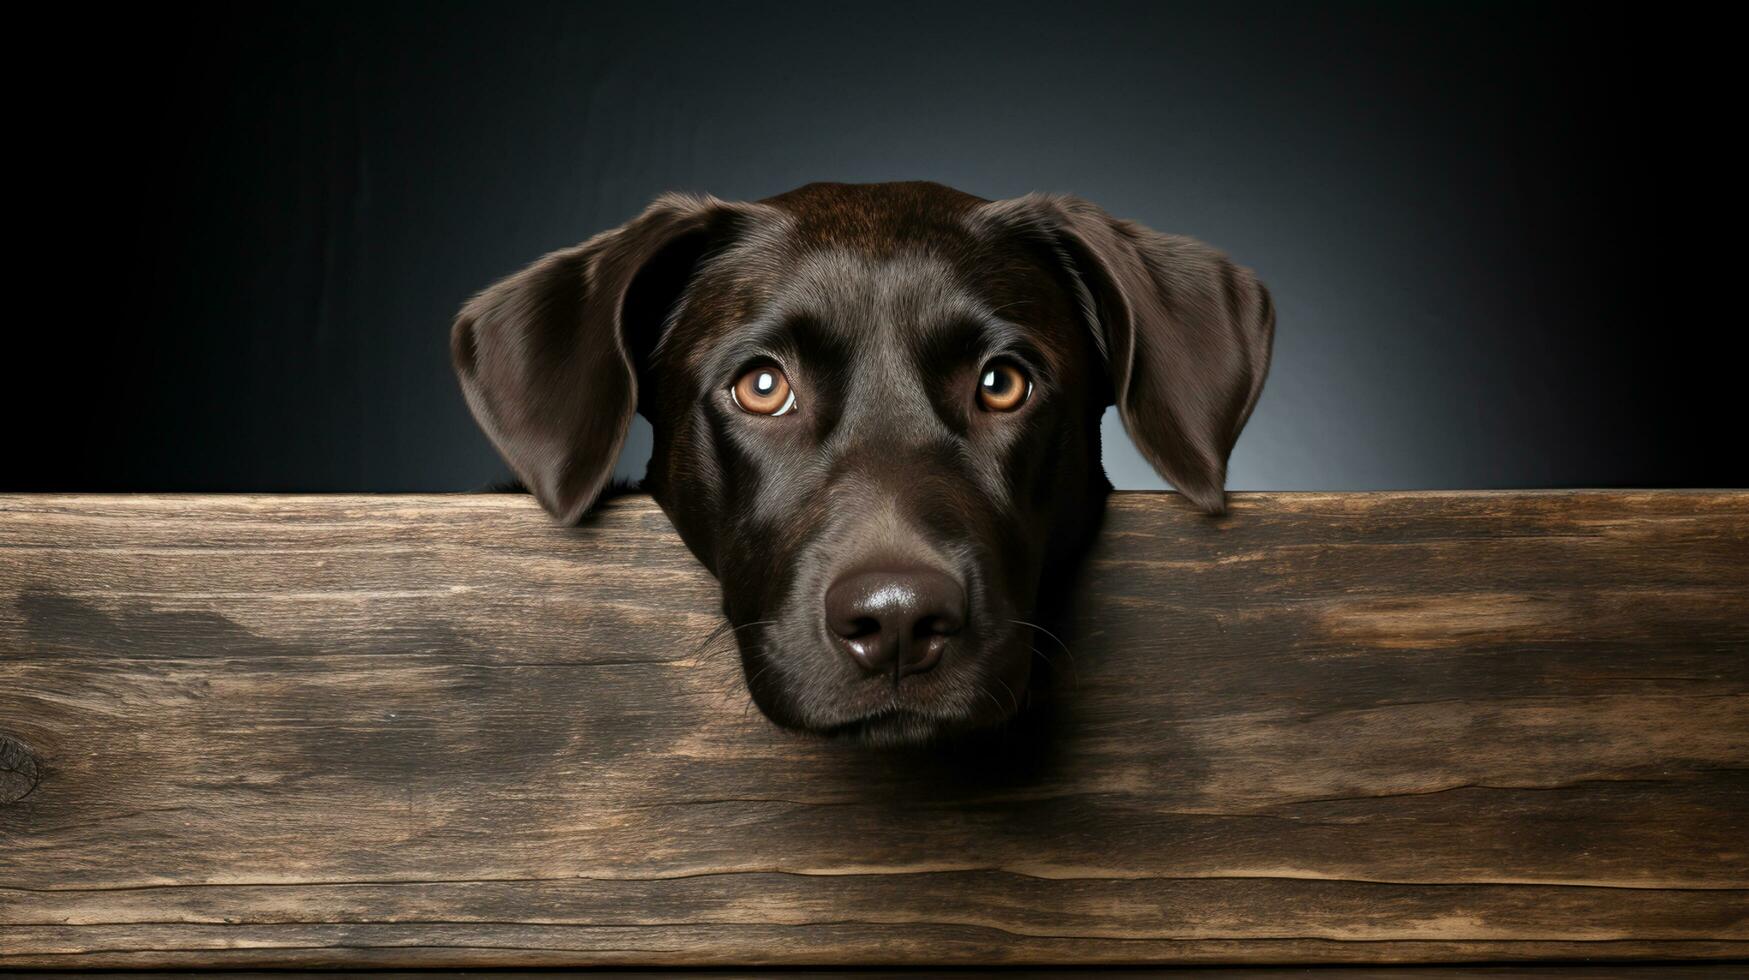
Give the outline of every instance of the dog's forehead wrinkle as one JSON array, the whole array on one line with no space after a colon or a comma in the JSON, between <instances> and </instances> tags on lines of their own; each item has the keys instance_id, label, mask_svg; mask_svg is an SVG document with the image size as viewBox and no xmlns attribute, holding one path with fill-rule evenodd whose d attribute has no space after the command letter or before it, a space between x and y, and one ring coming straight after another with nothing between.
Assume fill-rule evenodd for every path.
<instances>
[{"instance_id":1,"label":"dog's forehead wrinkle","mask_svg":"<svg viewBox=\"0 0 1749 980\"><path fill-rule=\"evenodd\" d=\"M889 255L875 255L842 247L807 250L796 258L771 300L774 311L783 316L811 316L831 324L837 329L857 335L931 329L952 318L979 318L988 313L989 305L970 289L952 263L932 251L917 249Z\"/></svg>"}]
</instances>

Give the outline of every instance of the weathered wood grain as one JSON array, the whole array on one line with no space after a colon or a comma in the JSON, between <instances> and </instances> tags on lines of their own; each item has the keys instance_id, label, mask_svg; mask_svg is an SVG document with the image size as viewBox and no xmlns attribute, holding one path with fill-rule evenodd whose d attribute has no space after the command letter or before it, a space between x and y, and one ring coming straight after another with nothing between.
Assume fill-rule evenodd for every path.
<instances>
[{"instance_id":1,"label":"weathered wood grain","mask_svg":"<svg viewBox=\"0 0 1749 980\"><path fill-rule=\"evenodd\" d=\"M715 589L646 498L617 500L589 528L554 528L524 496L0 496L0 967L383 966L1261 963L1745 957L1749 939L1749 493L1240 494L1220 521L1195 516L1169 495L1118 494L1062 640L1040 646L1063 679L1052 712L999 745L885 754L775 731L748 704L730 643L699 644L717 623Z\"/></svg>"},{"instance_id":2,"label":"weathered wood grain","mask_svg":"<svg viewBox=\"0 0 1749 980\"><path fill-rule=\"evenodd\" d=\"M1157 978L1164 980L1502 980L1667 980L1671 978L1740 979L1744 971L1742 963L1729 961L1617 963L1602 964L1485 964L1376 966L1264 967L1235 966L1136 968L956 968L950 972L914 968L880 969L786 969L776 975L784 980L915 980L920 976L949 976L957 980L1101 980ZM589 980L652 980L650 970L513 968L488 970L428 969L403 971L375 970L362 974L372 980L440 980L449 976L469 980L551 980L556 977L580 977ZM202 980L282 980L305 975L334 977L331 971L211 970L199 972ZM691 980L770 980L774 975L770 970L711 970L653 971L656 976L683 976ZM136 970L118 974L132 980L157 980L188 977L187 972ZM68 971L41 970L9 972L20 980L65 980Z\"/></svg>"}]
</instances>

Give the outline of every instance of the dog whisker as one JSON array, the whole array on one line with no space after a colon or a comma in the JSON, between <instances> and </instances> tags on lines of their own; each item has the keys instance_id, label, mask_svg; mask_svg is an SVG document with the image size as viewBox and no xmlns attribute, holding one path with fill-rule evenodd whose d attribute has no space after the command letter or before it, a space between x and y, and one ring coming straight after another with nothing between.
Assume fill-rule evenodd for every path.
<instances>
[{"instance_id":1,"label":"dog whisker","mask_svg":"<svg viewBox=\"0 0 1749 980\"><path fill-rule=\"evenodd\" d=\"M774 665L775 661L767 660L747 681L739 690L748 698L743 710L743 717L745 717L748 710L758 704L753 695L754 686L761 676ZM759 651L762 655L765 651L762 646Z\"/></svg>"},{"instance_id":2,"label":"dog whisker","mask_svg":"<svg viewBox=\"0 0 1749 980\"><path fill-rule=\"evenodd\" d=\"M1021 706L1019 697L1015 693L1000 677L995 677L994 680L1003 687L1008 694L1013 705L1013 711L1017 714L1020 710Z\"/></svg>"},{"instance_id":3,"label":"dog whisker","mask_svg":"<svg viewBox=\"0 0 1749 980\"><path fill-rule=\"evenodd\" d=\"M703 663L732 652L737 648L733 644L710 649L715 644L744 630L757 626L775 625L776 620L760 620L751 622L732 628L730 622L725 620L712 631L690 654L695 663Z\"/></svg>"},{"instance_id":4,"label":"dog whisker","mask_svg":"<svg viewBox=\"0 0 1749 980\"><path fill-rule=\"evenodd\" d=\"M712 629L693 651L695 656L723 635L732 625L729 620L725 619Z\"/></svg>"},{"instance_id":5,"label":"dog whisker","mask_svg":"<svg viewBox=\"0 0 1749 980\"><path fill-rule=\"evenodd\" d=\"M981 695L991 701L991 702L996 709L999 717L1004 718L1008 717L1008 712L1004 709L999 700L988 690L982 684L974 684L973 687Z\"/></svg>"},{"instance_id":6,"label":"dog whisker","mask_svg":"<svg viewBox=\"0 0 1749 980\"><path fill-rule=\"evenodd\" d=\"M1016 619L1010 619L1009 622L1032 629L1048 637L1056 643L1068 657L1070 661L1074 683L1078 685L1079 679L1078 662L1073 652L1063 640L1054 633L1044 627L1037 624ZM1047 664L1054 665L1050 658L1042 654L1035 647L1033 652L1038 652Z\"/></svg>"},{"instance_id":7,"label":"dog whisker","mask_svg":"<svg viewBox=\"0 0 1749 980\"><path fill-rule=\"evenodd\" d=\"M726 619L713 629L699 645L695 653L701 651L712 643L726 636L731 636L743 630L758 626L775 625L776 620L757 620L739 626L731 627L731 622Z\"/></svg>"}]
</instances>

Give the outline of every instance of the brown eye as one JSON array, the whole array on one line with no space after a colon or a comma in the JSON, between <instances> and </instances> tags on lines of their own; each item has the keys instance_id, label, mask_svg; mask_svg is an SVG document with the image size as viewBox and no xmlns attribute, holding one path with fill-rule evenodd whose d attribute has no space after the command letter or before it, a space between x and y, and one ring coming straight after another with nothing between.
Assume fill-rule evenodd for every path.
<instances>
[{"instance_id":1,"label":"brown eye","mask_svg":"<svg viewBox=\"0 0 1749 980\"><path fill-rule=\"evenodd\" d=\"M1008 412L1018 408L1028 399L1032 386L1031 381L1020 368L1008 362L992 362L985 367L980 375L977 398L984 409L996 412Z\"/></svg>"},{"instance_id":2,"label":"brown eye","mask_svg":"<svg viewBox=\"0 0 1749 980\"><path fill-rule=\"evenodd\" d=\"M746 372L731 388L731 394L738 406L749 413L768 416L781 416L792 410L795 405L794 393L785 375L776 366L762 366Z\"/></svg>"}]
</instances>

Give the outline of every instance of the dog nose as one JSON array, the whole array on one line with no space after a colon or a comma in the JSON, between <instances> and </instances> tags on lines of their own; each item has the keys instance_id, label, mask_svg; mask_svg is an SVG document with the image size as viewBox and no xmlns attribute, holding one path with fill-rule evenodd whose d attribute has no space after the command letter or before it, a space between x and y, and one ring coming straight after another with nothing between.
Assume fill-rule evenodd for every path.
<instances>
[{"instance_id":1,"label":"dog nose","mask_svg":"<svg viewBox=\"0 0 1749 980\"><path fill-rule=\"evenodd\" d=\"M897 571L866 571L843 576L828 589L825 598L826 623L837 641L862 668L871 673L893 673L894 679L932 669L939 661L948 639L965 625L965 592L954 578L934 569L916 568Z\"/></svg>"}]
</instances>

